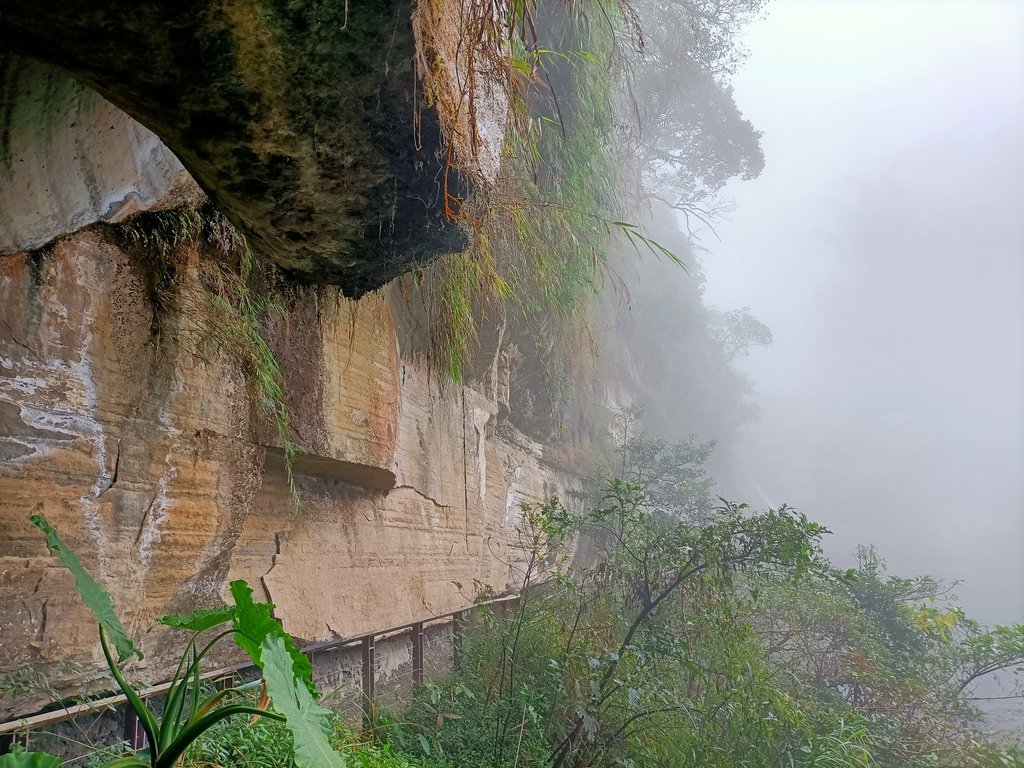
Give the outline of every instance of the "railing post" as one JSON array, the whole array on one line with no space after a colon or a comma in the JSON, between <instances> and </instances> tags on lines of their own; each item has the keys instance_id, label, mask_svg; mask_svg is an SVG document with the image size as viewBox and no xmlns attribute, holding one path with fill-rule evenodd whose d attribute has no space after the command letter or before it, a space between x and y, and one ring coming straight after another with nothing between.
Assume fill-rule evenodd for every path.
<instances>
[{"instance_id":1,"label":"railing post","mask_svg":"<svg viewBox=\"0 0 1024 768\"><path fill-rule=\"evenodd\" d=\"M234 686L236 673L232 672L216 679L214 682L214 688L218 691L224 691L229 689Z\"/></svg>"},{"instance_id":2,"label":"railing post","mask_svg":"<svg viewBox=\"0 0 1024 768\"><path fill-rule=\"evenodd\" d=\"M124 741L126 741L132 751L138 751L146 746L146 739L145 732L139 719L133 708L128 705L124 705L123 728Z\"/></svg>"},{"instance_id":3,"label":"railing post","mask_svg":"<svg viewBox=\"0 0 1024 768\"><path fill-rule=\"evenodd\" d=\"M455 669L460 668L462 660L463 617L463 611L458 611L453 614L452 621L453 664Z\"/></svg>"},{"instance_id":4,"label":"railing post","mask_svg":"<svg viewBox=\"0 0 1024 768\"><path fill-rule=\"evenodd\" d=\"M361 644L362 656L362 687L365 704L364 719L371 724L375 718L374 704L375 698L375 638L371 634L362 638Z\"/></svg>"},{"instance_id":5,"label":"railing post","mask_svg":"<svg viewBox=\"0 0 1024 768\"><path fill-rule=\"evenodd\" d=\"M412 624L412 674L414 686L417 687L422 686L424 674L424 634L422 621Z\"/></svg>"}]
</instances>

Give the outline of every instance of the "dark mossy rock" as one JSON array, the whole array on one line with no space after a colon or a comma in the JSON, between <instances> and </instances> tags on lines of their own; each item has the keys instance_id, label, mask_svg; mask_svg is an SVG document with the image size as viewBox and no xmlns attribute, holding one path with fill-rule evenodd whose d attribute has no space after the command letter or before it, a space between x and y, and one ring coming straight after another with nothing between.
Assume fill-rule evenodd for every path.
<instances>
[{"instance_id":1,"label":"dark mossy rock","mask_svg":"<svg viewBox=\"0 0 1024 768\"><path fill-rule=\"evenodd\" d=\"M60 3L39 3L34 0L0 0L0 46L57 66L95 90L158 135L177 156L215 204L257 248L300 280L337 284L351 297L374 289L418 263L465 246L465 232L445 218L442 191L446 168L437 115L424 103L412 64L415 53L410 0L352 3L341 0L183 0L171 3L148 0L66 0ZM465 193L451 177L452 189Z\"/></svg>"}]
</instances>

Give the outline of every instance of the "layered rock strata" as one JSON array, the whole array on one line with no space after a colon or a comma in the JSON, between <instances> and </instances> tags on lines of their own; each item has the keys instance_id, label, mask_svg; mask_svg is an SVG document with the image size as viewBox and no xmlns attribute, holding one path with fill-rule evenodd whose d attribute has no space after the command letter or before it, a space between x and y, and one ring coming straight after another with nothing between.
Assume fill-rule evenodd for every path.
<instances>
[{"instance_id":1,"label":"layered rock strata","mask_svg":"<svg viewBox=\"0 0 1024 768\"><path fill-rule=\"evenodd\" d=\"M388 290L351 302L336 287L291 286L284 316L264 318L264 331L281 367L295 440L307 450L293 467L303 512L292 501L278 435L253 405L250 381L229 337L212 346L196 347L194 306L161 302L160 267L171 259L177 293L200 295L200 267L229 257L192 227L207 211L204 191L256 240L286 244L276 258L295 271L341 279L344 291L360 292L458 238L436 237L436 212L429 201L395 202L396 173L386 159L363 160L381 142L414 146L401 123L327 125L338 109L361 121L369 104L388 102L387 114L406 109L391 93L319 80L299 89L275 80L279 95L293 95L277 114L246 82L241 62L277 61L283 49L265 25L296 25L301 18L247 18L247 3L174 6L180 24L221 24L223 35L193 38L191 47L147 47L160 32L156 6L43 6L0 1L0 38L73 71L168 136L171 147L104 99L52 68L10 55L0 60L5 98L0 107L0 565L0 674L17 684L0 687L0 718L30 712L53 699L103 687L95 624L75 595L72 577L49 552L26 516L45 514L109 589L147 657L131 674L154 682L166 677L179 644L152 624L162 614L219 604L231 579L246 578L299 639L317 641L360 633L463 607L474 586L502 592L516 577L520 504L564 493L577 482L547 450L498 420L497 387L461 388L410 355L395 329L415 325L401 293ZM339 164L375 180L366 189L326 180L316 173ZM158 253L147 236L157 211L181 225ZM211 58L239 81L233 90L197 74ZM316 88L329 86L338 99L301 116L303 131L292 130ZM191 57L195 78L172 82L157 70ZM266 144L240 144L203 95L243 129ZM388 44L344 54L346 68L391 49ZM119 14L93 51L77 44ZM225 42L242 28L253 30L250 48ZM423 166L415 177L435 185L437 166ZM310 39L328 46L337 28ZM274 77L297 78L297 62ZM394 45L408 45L398 28Z\"/></svg>"},{"instance_id":2,"label":"layered rock strata","mask_svg":"<svg viewBox=\"0 0 1024 768\"><path fill-rule=\"evenodd\" d=\"M157 616L222 603L230 579L245 578L275 604L288 631L309 642L352 635L463 607L467 601L454 582L501 591L515 581L520 503L562 494L576 484L568 472L546 460L543 447L506 429L501 437L493 431L498 404L470 388L452 386L427 367L402 359L393 323L401 300L373 294L357 303L311 290L298 297L270 333L281 354L297 440L309 451L294 466L304 511L294 507L275 433L253 414L245 378L228 355L203 363L175 338L174 318L164 318L162 340L153 337L153 311L134 258L93 229L65 238L46 254L12 254L0 258L0 532L0 671L26 665L44 671L54 689L65 694L100 668L94 623L74 592L73 581L26 519L30 513L46 515L114 595L130 629L140 637L148 659L138 673L155 681L167 673L175 643L151 627ZM41 701L25 695L4 703L4 715L32 710Z\"/></svg>"}]
</instances>

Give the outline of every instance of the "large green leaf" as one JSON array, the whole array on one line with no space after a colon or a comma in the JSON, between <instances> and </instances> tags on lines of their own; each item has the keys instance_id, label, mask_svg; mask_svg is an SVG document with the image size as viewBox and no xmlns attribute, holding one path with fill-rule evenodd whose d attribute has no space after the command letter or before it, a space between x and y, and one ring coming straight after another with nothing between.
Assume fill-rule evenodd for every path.
<instances>
[{"instance_id":1,"label":"large green leaf","mask_svg":"<svg viewBox=\"0 0 1024 768\"><path fill-rule=\"evenodd\" d=\"M291 668L297 679L302 682L312 695L316 696L316 689L312 681L312 668L309 660L293 643L290 636L284 630L280 622L272 616L273 603L255 603L252 599L252 590L244 580L231 581L231 592L236 604L235 626L236 630L235 640L250 656L256 665L263 668L261 656L263 643L266 639L273 636L281 638L285 647L291 658Z\"/></svg>"},{"instance_id":2,"label":"large green leaf","mask_svg":"<svg viewBox=\"0 0 1024 768\"><path fill-rule=\"evenodd\" d=\"M0 768L61 768L62 762L59 758L44 752L32 752L20 750L6 754L0 755Z\"/></svg>"},{"instance_id":3,"label":"large green leaf","mask_svg":"<svg viewBox=\"0 0 1024 768\"><path fill-rule=\"evenodd\" d=\"M234 620L236 632L235 639L239 646L245 650L257 666L261 666L261 650L263 640L269 635L276 634L281 631L280 623L272 616L273 604L253 602L252 589L244 580L237 580L230 583L231 594L235 602L236 610Z\"/></svg>"},{"instance_id":4,"label":"large green leaf","mask_svg":"<svg viewBox=\"0 0 1024 768\"><path fill-rule=\"evenodd\" d=\"M226 605L197 610L190 614L173 614L158 619L158 623L174 628L184 629L199 633L233 620L236 614L235 606Z\"/></svg>"},{"instance_id":5,"label":"large green leaf","mask_svg":"<svg viewBox=\"0 0 1024 768\"><path fill-rule=\"evenodd\" d=\"M137 655L140 660L144 655L134 644L117 615L111 596L84 568L75 553L66 546L59 537L55 529L40 515L31 515L28 520L46 534L48 546L53 550L75 577L77 590L83 601L91 610L110 642L114 644L118 658L118 663L122 663L132 655Z\"/></svg>"},{"instance_id":6,"label":"large green leaf","mask_svg":"<svg viewBox=\"0 0 1024 768\"><path fill-rule=\"evenodd\" d=\"M272 634L264 640L261 649L264 679L274 710L286 717L285 723L294 739L295 764L297 768L345 768L346 762L341 754L331 747L329 737L332 731L332 713L319 704L313 695L296 675L292 658L282 637Z\"/></svg>"}]
</instances>

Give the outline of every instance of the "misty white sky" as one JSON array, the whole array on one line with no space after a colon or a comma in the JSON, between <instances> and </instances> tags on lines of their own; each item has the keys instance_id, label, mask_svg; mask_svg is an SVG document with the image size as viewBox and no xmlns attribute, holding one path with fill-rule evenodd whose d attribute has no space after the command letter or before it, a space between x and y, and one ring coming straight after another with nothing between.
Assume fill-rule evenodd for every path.
<instances>
[{"instance_id":1,"label":"misty white sky","mask_svg":"<svg viewBox=\"0 0 1024 768\"><path fill-rule=\"evenodd\" d=\"M724 309L747 305L774 330L775 346L752 354L743 366L757 384L762 415L747 431L734 459L741 478L731 490L758 504L788 502L836 531L828 550L843 559L858 541L879 544L894 573L929 573L966 580L958 592L968 609L987 622L1024 620L1024 1L772 0L767 18L752 25L743 39L751 57L734 81L736 101L763 135L766 169L757 181L732 184L726 192L738 205L705 259L709 302Z\"/></svg>"}]
</instances>

